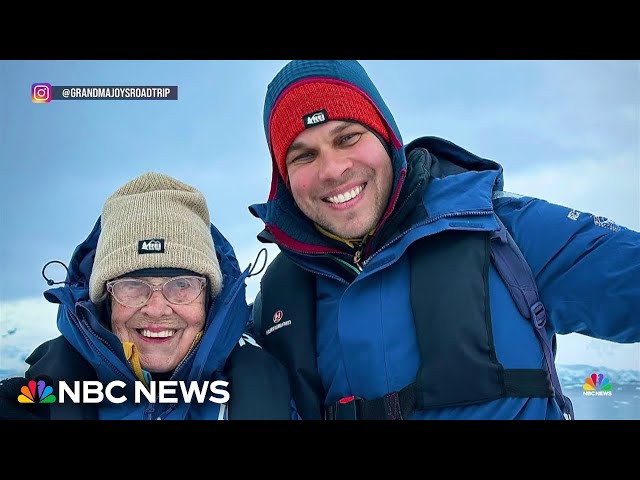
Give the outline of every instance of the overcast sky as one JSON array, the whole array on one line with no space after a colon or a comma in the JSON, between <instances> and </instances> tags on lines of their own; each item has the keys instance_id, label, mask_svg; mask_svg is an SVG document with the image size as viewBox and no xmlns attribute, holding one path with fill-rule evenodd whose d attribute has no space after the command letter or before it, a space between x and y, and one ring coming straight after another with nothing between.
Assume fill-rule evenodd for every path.
<instances>
[{"instance_id":1,"label":"overcast sky","mask_svg":"<svg viewBox=\"0 0 640 480\"><path fill-rule=\"evenodd\" d=\"M234 246L242 268L252 261L262 246L255 238L263 226L246 210L248 205L266 200L270 179L270 162L261 118L266 86L286 61L0 61L0 179L0 226L0 334L38 316L45 335L55 331L55 312L41 296L47 286L40 273L47 260L69 261L76 245L85 239L99 215L105 198L127 181L149 170L167 173L201 190L208 199L212 220ZM640 230L640 61L382 61L362 61L393 114L406 142L423 135L441 136L482 157L498 161L505 169L505 190L541 198L609 218L634 230ZM31 103L31 84L39 82L61 85L178 85L180 98L174 101L56 101L46 104ZM558 357L571 363L596 354L621 366L640 369L639 346L614 346L569 335ZM252 299L258 288L259 277L248 280L248 298ZM6 349L14 337L5 335L0 340ZM53 269L49 272L61 279L62 271ZM270 247L270 260L277 252Z\"/></svg>"}]
</instances>

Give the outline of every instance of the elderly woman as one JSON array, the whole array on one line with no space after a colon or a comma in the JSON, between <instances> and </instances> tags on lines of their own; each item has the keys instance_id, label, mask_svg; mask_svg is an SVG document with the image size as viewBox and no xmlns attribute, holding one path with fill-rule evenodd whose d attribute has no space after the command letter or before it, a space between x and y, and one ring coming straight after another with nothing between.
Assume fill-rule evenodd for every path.
<instances>
[{"instance_id":1,"label":"elderly woman","mask_svg":"<svg viewBox=\"0 0 640 480\"><path fill-rule=\"evenodd\" d=\"M250 273L240 271L232 246L210 222L209 211L203 195L197 190L171 177L155 173L147 173L123 185L105 203L101 217L86 240L77 247L71 261L65 286L48 290L44 296L51 302L59 304L58 327L62 335L39 346L26 360L30 366L23 378L6 379L0 385L0 418L67 419L298 419L292 404L287 376L282 366L245 333L250 311L245 299L245 280ZM101 401L92 404L73 387L89 380L103 387ZM51 392L49 404L42 396L45 390ZM160 397L157 385L168 384Z\"/></svg>"}]
</instances>

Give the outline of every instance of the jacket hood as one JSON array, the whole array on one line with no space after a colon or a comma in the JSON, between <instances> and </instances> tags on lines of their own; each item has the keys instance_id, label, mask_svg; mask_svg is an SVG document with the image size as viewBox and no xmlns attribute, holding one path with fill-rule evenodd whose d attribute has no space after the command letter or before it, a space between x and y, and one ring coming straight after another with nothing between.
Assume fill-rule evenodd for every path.
<instances>
[{"instance_id":1,"label":"jacket hood","mask_svg":"<svg viewBox=\"0 0 640 480\"><path fill-rule=\"evenodd\" d=\"M489 195L494 191L502 191L504 186L503 177L503 170L500 164L492 160L480 157L449 141L435 136L425 136L416 139L406 145L404 150L408 159L421 151L427 152L433 159L428 170L428 177L441 179L449 176L467 172L493 172L494 180Z\"/></svg>"},{"instance_id":2,"label":"jacket hood","mask_svg":"<svg viewBox=\"0 0 640 480\"><path fill-rule=\"evenodd\" d=\"M504 184L502 166L495 161L483 158L460 147L454 143L439 137L426 136L415 139L404 147L407 158L421 150L428 152L430 155L437 158L437 164L433 163L434 168L430 168L428 174L430 178L443 178L465 172L495 172L495 179L492 188L493 191L502 191Z\"/></svg>"},{"instance_id":3,"label":"jacket hood","mask_svg":"<svg viewBox=\"0 0 640 480\"><path fill-rule=\"evenodd\" d=\"M413 152L426 151L429 156L426 184L434 178L443 178L466 172L480 172L487 187L473 195L482 195L490 205L492 191L503 189L502 168L496 162L482 158L446 140L435 137L421 137L402 147L401 135L393 117L377 89L360 64L355 61L291 61L277 74L267 89L263 118L266 138L269 143L271 113L279 98L297 83L317 79L328 79L344 82L356 88L374 104L391 134L390 155L394 173L394 186L388 207L377 227L378 231L387 230L386 224L398 205L403 203L399 198L408 193L403 190L412 189L412 185L404 185L407 172L407 159ZM320 234L310 220L298 208L291 193L280 176L273 153L269 144L273 168L270 193L266 203L249 206L250 212L264 222L265 228L258 236L259 240L266 243L274 242L292 252L304 254L340 253L345 249L343 245ZM461 177L460 182L451 179L438 185L450 186L451 190L445 195L429 196L430 201L447 202L446 206L440 205L432 211L457 209L459 201L465 199L456 188L468 188ZM463 201L459 208L466 207Z\"/></svg>"},{"instance_id":4,"label":"jacket hood","mask_svg":"<svg viewBox=\"0 0 640 480\"><path fill-rule=\"evenodd\" d=\"M394 174L394 187L387 212L383 217L383 222L392 210L402 185L406 171L406 161L401 134L392 115L377 89L362 66L355 60L296 60L287 64L274 78L267 88L263 117L265 133L271 155L272 167L272 178L270 191L267 203L262 206L256 205L249 207L252 214L265 222L265 229L277 242L292 250L305 251L309 253L323 253L334 252L336 248L330 245L322 245L323 241L311 221L307 219L297 207L289 190L278 172L269 136L271 118L274 107L283 94L301 82L307 82L312 80L337 82L352 87L369 100L376 109L386 127L390 137L389 148Z\"/></svg>"},{"instance_id":5,"label":"jacket hood","mask_svg":"<svg viewBox=\"0 0 640 480\"><path fill-rule=\"evenodd\" d=\"M43 295L49 302L59 304L57 323L59 331L87 361L95 367L99 378L103 383L115 380L132 381L137 380L125 357L121 342L100 319L100 307L89 300L89 282L102 222L98 219L89 235L75 250L70 261L65 286L46 290ZM246 326L249 316L249 308L246 303L245 292L245 279L249 273L249 269L241 272L232 246L215 226L211 225L211 232L223 276L223 290L213 301L207 313L205 331L198 345L189 356L189 360L176 371L177 380L209 380L216 372L221 370L229 354L236 344Z\"/></svg>"}]
</instances>

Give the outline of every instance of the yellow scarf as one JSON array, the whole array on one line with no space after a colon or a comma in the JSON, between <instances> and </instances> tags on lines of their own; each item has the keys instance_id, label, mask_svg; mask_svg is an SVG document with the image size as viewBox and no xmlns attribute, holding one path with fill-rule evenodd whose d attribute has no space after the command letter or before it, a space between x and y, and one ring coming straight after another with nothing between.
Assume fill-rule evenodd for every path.
<instances>
[{"instance_id":1,"label":"yellow scarf","mask_svg":"<svg viewBox=\"0 0 640 480\"><path fill-rule=\"evenodd\" d=\"M132 367L137 378L148 386L147 376L149 374L141 368L140 357L139 351L134 342L122 341L125 357ZM192 351L199 342L204 332L200 331L195 337L191 345L187 355Z\"/></svg>"}]
</instances>

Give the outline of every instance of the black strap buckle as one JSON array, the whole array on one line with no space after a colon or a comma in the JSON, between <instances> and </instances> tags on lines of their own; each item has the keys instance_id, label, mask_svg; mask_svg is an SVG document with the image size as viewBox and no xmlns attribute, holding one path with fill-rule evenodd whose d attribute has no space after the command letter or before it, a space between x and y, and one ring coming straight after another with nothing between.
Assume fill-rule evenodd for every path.
<instances>
[{"instance_id":1,"label":"black strap buckle","mask_svg":"<svg viewBox=\"0 0 640 480\"><path fill-rule=\"evenodd\" d=\"M325 410L325 419L330 420L358 420L362 418L361 405L364 401L361 397L353 396L354 395L340 399L331 405L327 406Z\"/></svg>"},{"instance_id":2,"label":"black strap buckle","mask_svg":"<svg viewBox=\"0 0 640 480\"><path fill-rule=\"evenodd\" d=\"M330 420L398 420L409 418L416 409L416 387L414 382L399 391L395 391L378 398L366 400L362 397L354 396L345 397L332 404L325 407L325 419Z\"/></svg>"}]
</instances>

